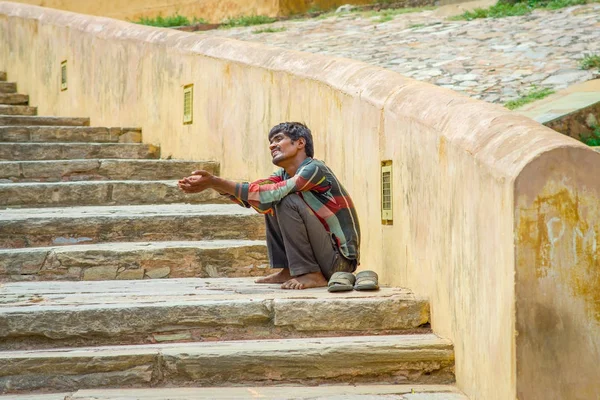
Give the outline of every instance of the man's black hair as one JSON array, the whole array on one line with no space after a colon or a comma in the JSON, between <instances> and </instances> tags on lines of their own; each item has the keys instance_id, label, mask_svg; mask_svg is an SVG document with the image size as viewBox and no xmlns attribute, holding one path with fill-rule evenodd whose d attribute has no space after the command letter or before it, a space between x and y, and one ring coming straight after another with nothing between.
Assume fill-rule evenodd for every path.
<instances>
[{"instance_id":1,"label":"man's black hair","mask_svg":"<svg viewBox=\"0 0 600 400\"><path fill-rule=\"evenodd\" d=\"M301 137L305 139L305 152L308 157L314 157L314 148L312 135L310 130L305 124L297 122L285 122L277 125L272 128L269 133L268 138L271 142L272 137L279 133L282 133L289 137L292 141L296 141Z\"/></svg>"}]
</instances>

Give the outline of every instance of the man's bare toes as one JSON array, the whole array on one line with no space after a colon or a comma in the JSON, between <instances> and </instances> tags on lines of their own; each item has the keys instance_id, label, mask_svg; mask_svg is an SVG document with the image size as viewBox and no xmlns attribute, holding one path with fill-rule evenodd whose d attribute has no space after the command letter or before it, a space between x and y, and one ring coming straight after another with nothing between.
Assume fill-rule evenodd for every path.
<instances>
[{"instance_id":1,"label":"man's bare toes","mask_svg":"<svg viewBox=\"0 0 600 400\"><path fill-rule=\"evenodd\" d=\"M282 284L281 288L284 289L289 289L293 290L294 289L298 289L297 287L300 283L295 279L291 279Z\"/></svg>"},{"instance_id":2,"label":"man's bare toes","mask_svg":"<svg viewBox=\"0 0 600 400\"><path fill-rule=\"evenodd\" d=\"M296 280L292 280L288 288L294 290L299 290L303 288L303 284L299 282Z\"/></svg>"},{"instance_id":3,"label":"man's bare toes","mask_svg":"<svg viewBox=\"0 0 600 400\"><path fill-rule=\"evenodd\" d=\"M289 287L291 284L291 280L289 280L285 282L281 285L282 290L283 289L289 289Z\"/></svg>"}]
</instances>

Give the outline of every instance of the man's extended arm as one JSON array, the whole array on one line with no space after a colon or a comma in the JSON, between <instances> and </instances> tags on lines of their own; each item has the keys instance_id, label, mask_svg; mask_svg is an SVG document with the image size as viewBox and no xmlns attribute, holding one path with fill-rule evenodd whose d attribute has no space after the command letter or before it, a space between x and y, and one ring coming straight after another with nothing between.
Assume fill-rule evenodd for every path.
<instances>
[{"instance_id":1,"label":"man's extended arm","mask_svg":"<svg viewBox=\"0 0 600 400\"><path fill-rule=\"evenodd\" d=\"M236 186L236 182L228 180L215 176L204 170L193 171L191 176L180 179L177 186L186 193L199 193L207 189L213 189L223 194L235 195Z\"/></svg>"},{"instance_id":2,"label":"man's extended arm","mask_svg":"<svg viewBox=\"0 0 600 400\"><path fill-rule=\"evenodd\" d=\"M179 186L185 193L199 193L207 189L212 188L222 194L229 194L232 200L241 205L252 208L261 213L270 213L274 204L278 203L281 199L290 193L306 191L326 192L332 186L326 178L322 170L314 164L309 164L299 170L293 178L285 179L276 174L267 179L263 179L250 183L239 183L214 176L206 171L194 171L193 175L179 181Z\"/></svg>"}]
</instances>

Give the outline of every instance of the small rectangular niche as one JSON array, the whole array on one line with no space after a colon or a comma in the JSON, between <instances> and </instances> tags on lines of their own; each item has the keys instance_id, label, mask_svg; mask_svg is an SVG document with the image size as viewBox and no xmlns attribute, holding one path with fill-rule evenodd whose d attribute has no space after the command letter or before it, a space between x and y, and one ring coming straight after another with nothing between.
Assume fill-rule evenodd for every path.
<instances>
[{"instance_id":1,"label":"small rectangular niche","mask_svg":"<svg viewBox=\"0 0 600 400\"><path fill-rule=\"evenodd\" d=\"M61 91L66 91L68 87L67 65L67 61L65 60L61 62Z\"/></svg>"},{"instance_id":2,"label":"small rectangular niche","mask_svg":"<svg viewBox=\"0 0 600 400\"><path fill-rule=\"evenodd\" d=\"M392 225L393 221L393 208L392 163L391 159L386 161L382 161L381 166L381 217L383 225Z\"/></svg>"},{"instance_id":3,"label":"small rectangular niche","mask_svg":"<svg viewBox=\"0 0 600 400\"><path fill-rule=\"evenodd\" d=\"M183 102L183 124L188 125L193 123L193 83L188 85L184 86L184 90L183 95L184 95Z\"/></svg>"}]
</instances>

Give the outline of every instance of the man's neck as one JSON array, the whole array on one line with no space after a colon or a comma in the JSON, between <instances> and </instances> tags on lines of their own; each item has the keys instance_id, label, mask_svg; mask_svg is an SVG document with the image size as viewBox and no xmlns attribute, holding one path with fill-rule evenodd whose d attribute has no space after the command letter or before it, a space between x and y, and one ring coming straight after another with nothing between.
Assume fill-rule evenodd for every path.
<instances>
[{"instance_id":1,"label":"man's neck","mask_svg":"<svg viewBox=\"0 0 600 400\"><path fill-rule=\"evenodd\" d=\"M281 165L281 166L286 172L288 176L293 177L296 173L302 163L308 158L310 158L305 155L300 156L302 157L298 157L292 160L290 160L289 164L285 165Z\"/></svg>"}]
</instances>

